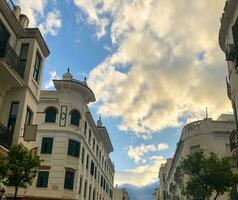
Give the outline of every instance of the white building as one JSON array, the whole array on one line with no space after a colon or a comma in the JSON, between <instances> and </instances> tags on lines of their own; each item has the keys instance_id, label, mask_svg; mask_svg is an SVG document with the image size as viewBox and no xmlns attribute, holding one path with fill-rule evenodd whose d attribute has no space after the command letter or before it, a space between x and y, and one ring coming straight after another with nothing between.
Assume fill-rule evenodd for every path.
<instances>
[{"instance_id":1,"label":"white building","mask_svg":"<svg viewBox=\"0 0 238 200\"><path fill-rule=\"evenodd\" d=\"M237 75L238 68L237 70L238 64L238 31L238 1L236 0L228 0L225 5L224 12L221 19L221 26L219 34L219 43L220 47L225 54L228 67L227 86L227 92L228 96L231 101L233 109L235 120L236 127L235 128L232 132L230 136L231 148L232 152L238 148L237 126L238 122L237 116L238 110L238 73Z\"/></svg>"},{"instance_id":2,"label":"white building","mask_svg":"<svg viewBox=\"0 0 238 200\"><path fill-rule=\"evenodd\" d=\"M25 191L21 191L18 195L28 199L65 199L72 200L76 199L101 200L109 200L113 198L114 189L113 185L114 179L114 165L111 161L109 155L113 150L113 148L107 130L102 124L101 119L95 124L87 105L89 103L95 101L94 94L85 81L82 82L74 79L69 71L64 75L62 80L53 80L56 91L42 91L40 97L40 103L37 112L37 119L38 127L37 138L35 146L39 148L37 151L43 161L36 179L32 186Z\"/></svg>"},{"instance_id":3,"label":"white building","mask_svg":"<svg viewBox=\"0 0 238 200\"><path fill-rule=\"evenodd\" d=\"M44 61L49 54L48 48L38 28L28 28L29 19L21 13L20 7L12 5L11 1L1 0L0 3L0 150L4 152L14 144L22 142L26 147L29 143L24 142L24 138L30 127L32 135L34 137L38 126L28 126L36 123L36 111L39 103L40 89Z\"/></svg>"},{"instance_id":4,"label":"white building","mask_svg":"<svg viewBox=\"0 0 238 200\"><path fill-rule=\"evenodd\" d=\"M158 188L154 189L154 191L153 196L154 200L160 200L160 188Z\"/></svg>"},{"instance_id":5,"label":"white building","mask_svg":"<svg viewBox=\"0 0 238 200\"><path fill-rule=\"evenodd\" d=\"M130 200L128 192L126 188L117 188L116 186L114 194L114 199L112 200Z\"/></svg>"},{"instance_id":6,"label":"white building","mask_svg":"<svg viewBox=\"0 0 238 200\"><path fill-rule=\"evenodd\" d=\"M167 159L165 164L161 164L161 166L159 172L160 187L159 188L159 199L162 200L166 200L168 196L168 193L167 178L172 162L172 160L174 159L170 158L168 159Z\"/></svg>"},{"instance_id":7,"label":"white building","mask_svg":"<svg viewBox=\"0 0 238 200\"><path fill-rule=\"evenodd\" d=\"M20 189L18 194L21 199L64 199L70 200L76 199L80 200L84 199L91 200L109 200L113 198L114 190L113 184L114 180L114 165L108 156L113 150L107 129L102 125L101 118L96 125L88 108L88 103L96 101L93 91L87 85L86 81L82 82L74 79L68 71L64 76L62 80L54 80L55 91L40 91L44 60L49 54L48 48L38 28L28 28L29 19L21 13L20 7L13 5L11 1L1 0L0 3L0 156L6 156L7 150L14 144L21 143L30 149L35 150L42 160L39 173L32 186L26 189ZM5 194L10 196L14 193L10 186Z\"/></svg>"},{"instance_id":8,"label":"white building","mask_svg":"<svg viewBox=\"0 0 238 200\"><path fill-rule=\"evenodd\" d=\"M233 115L228 115L222 114L217 120L213 120L209 118L187 124L183 129L181 137L178 143L172 162L168 162L160 168L161 172L160 181L162 188L160 188L160 193L164 196L160 196L162 200L171 199L175 200L177 199L186 200L186 197L184 197L179 189L176 185L174 181L174 175L177 167L182 159L188 155L198 150L203 149L206 153L213 152L217 154L222 157L231 157L229 135L230 133L235 127ZM230 199L230 194L227 194L222 197L219 197L219 200L225 200ZM166 168L163 166L171 166ZM165 194L167 191L167 196L162 194Z\"/></svg>"}]
</instances>

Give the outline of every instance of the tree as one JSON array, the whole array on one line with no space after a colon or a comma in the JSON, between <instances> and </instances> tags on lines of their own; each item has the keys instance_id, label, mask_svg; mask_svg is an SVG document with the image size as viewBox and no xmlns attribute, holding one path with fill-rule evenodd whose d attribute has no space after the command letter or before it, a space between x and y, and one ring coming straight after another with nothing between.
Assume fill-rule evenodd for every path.
<instances>
[{"instance_id":1,"label":"tree","mask_svg":"<svg viewBox=\"0 0 238 200\"><path fill-rule=\"evenodd\" d=\"M196 198L200 198L204 200L210 198L215 193L214 200L216 200L218 196L222 195L230 190L232 186L234 186L237 182L237 176L233 174L228 158L220 158L214 153L210 153L207 157L203 151L198 151L189 155L184 159L176 169L176 182L182 184L181 189L183 194L187 196L192 196Z\"/></svg>"},{"instance_id":2,"label":"tree","mask_svg":"<svg viewBox=\"0 0 238 200\"><path fill-rule=\"evenodd\" d=\"M38 167L40 166L40 160L38 156L32 155L30 151L26 149L23 145L19 144L20 145L13 146L8 153L6 165L7 170L6 175L6 180L3 182L8 186L14 186L15 188L14 200L16 200L18 189L20 187L26 188L27 186L32 184L33 180L36 176L38 171Z\"/></svg>"},{"instance_id":3,"label":"tree","mask_svg":"<svg viewBox=\"0 0 238 200\"><path fill-rule=\"evenodd\" d=\"M4 160L0 158L0 183L3 182L6 176L6 172L7 170Z\"/></svg>"}]
</instances>

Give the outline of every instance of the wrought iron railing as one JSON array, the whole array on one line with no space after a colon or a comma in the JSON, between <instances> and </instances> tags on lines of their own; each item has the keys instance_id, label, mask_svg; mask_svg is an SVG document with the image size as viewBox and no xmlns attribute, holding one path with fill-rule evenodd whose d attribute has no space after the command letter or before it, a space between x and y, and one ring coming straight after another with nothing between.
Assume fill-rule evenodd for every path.
<instances>
[{"instance_id":1,"label":"wrought iron railing","mask_svg":"<svg viewBox=\"0 0 238 200\"><path fill-rule=\"evenodd\" d=\"M4 42L0 42L0 57L4 58L4 59L6 62L10 67L12 69L17 72L19 76L23 79L25 70L25 66L24 65L20 60L20 59L13 48L11 47L9 43Z\"/></svg>"},{"instance_id":2,"label":"wrought iron railing","mask_svg":"<svg viewBox=\"0 0 238 200\"><path fill-rule=\"evenodd\" d=\"M0 145L1 145L6 148L9 149L10 149L11 145L12 145L13 133L12 133L9 131L7 129L1 122L0 125Z\"/></svg>"},{"instance_id":3,"label":"wrought iron railing","mask_svg":"<svg viewBox=\"0 0 238 200\"><path fill-rule=\"evenodd\" d=\"M229 137L230 141L230 150L232 151L237 148L238 148L238 132L236 129L231 132Z\"/></svg>"},{"instance_id":4,"label":"wrought iron railing","mask_svg":"<svg viewBox=\"0 0 238 200\"><path fill-rule=\"evenodd\" d=\"M13 11L15 7L15 5L12 0L6 0L7 3L10 9Z\"/></svg>"}]
</instances>

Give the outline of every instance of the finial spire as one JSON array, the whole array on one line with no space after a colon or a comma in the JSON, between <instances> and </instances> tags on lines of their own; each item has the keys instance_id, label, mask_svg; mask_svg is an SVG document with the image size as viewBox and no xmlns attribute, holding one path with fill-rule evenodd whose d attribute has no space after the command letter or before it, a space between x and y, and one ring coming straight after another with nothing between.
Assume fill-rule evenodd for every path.
<instances>
[{"instance_id":1,"label":"finial spire","mask_svg":"<svg viewBox=\"0 0 238 200\"><path fill-rule=\"evenodd\" d=\"M70 71L70 68L68 66L67 73L71 72Z\"/></svg>"},{"instance_id":2,"label":"finial spire","mask_svg":"<svg viewBox=\"0 0 238 200\"><path fill-rule=\"evenodd\" d=\"M208 108L206 106L206 118L208 118Z\"/></svg>"},{"instance_id":3,"label":"finial spire","mask_svg":"<svg viewBox=\"0 0 238 200\"><path fill-rule=\"evenodd\" d=\"M97 126L102 126L101 115L100 116L97 122Z\"/></svg>"},{"instance_id":4,"label":"finial spire","mask_svg":"<svg viewBox=\"0 0 238 200\"><path fill-rule=\"evenodd\" d=\"M85 75L84 79L85 83L87 81L87 77Z\"/></svg>"}]
</instances>

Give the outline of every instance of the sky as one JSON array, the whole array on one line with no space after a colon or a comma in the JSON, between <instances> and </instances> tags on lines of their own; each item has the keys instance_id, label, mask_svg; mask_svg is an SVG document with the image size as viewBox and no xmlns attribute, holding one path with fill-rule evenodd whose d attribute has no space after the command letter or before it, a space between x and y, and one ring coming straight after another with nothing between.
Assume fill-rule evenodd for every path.
<instances>
[{"instance_id":1,"label":"sky","mask_svg":"<svg viewBox=\"0 0 238 200\"><path fill-rule=\"evenodd\" d=\"M218 45L218 33L225 0L94 0L15 0L22 8L22 12L28 15L31 27L38 26L42 32L51 52L45 63L42 89L54 89L51 80L61 78L68 68L76 79L82 80L86 75L88 84L94 92L97 99L96 103L89 105L96 121L101 114L104 125L108 128L115 151L110 155L116 166L115 184L127 187L133 200L151 200L153 189L159 186L158 174L160 166L168 158L173 156L182 128L186 123L204 118L206 106L208 108L209 116L215 119L222 113L231 113L231 106L226 94L225 76L227 71L224 55Z\"/></svg>"}]
</instances>

